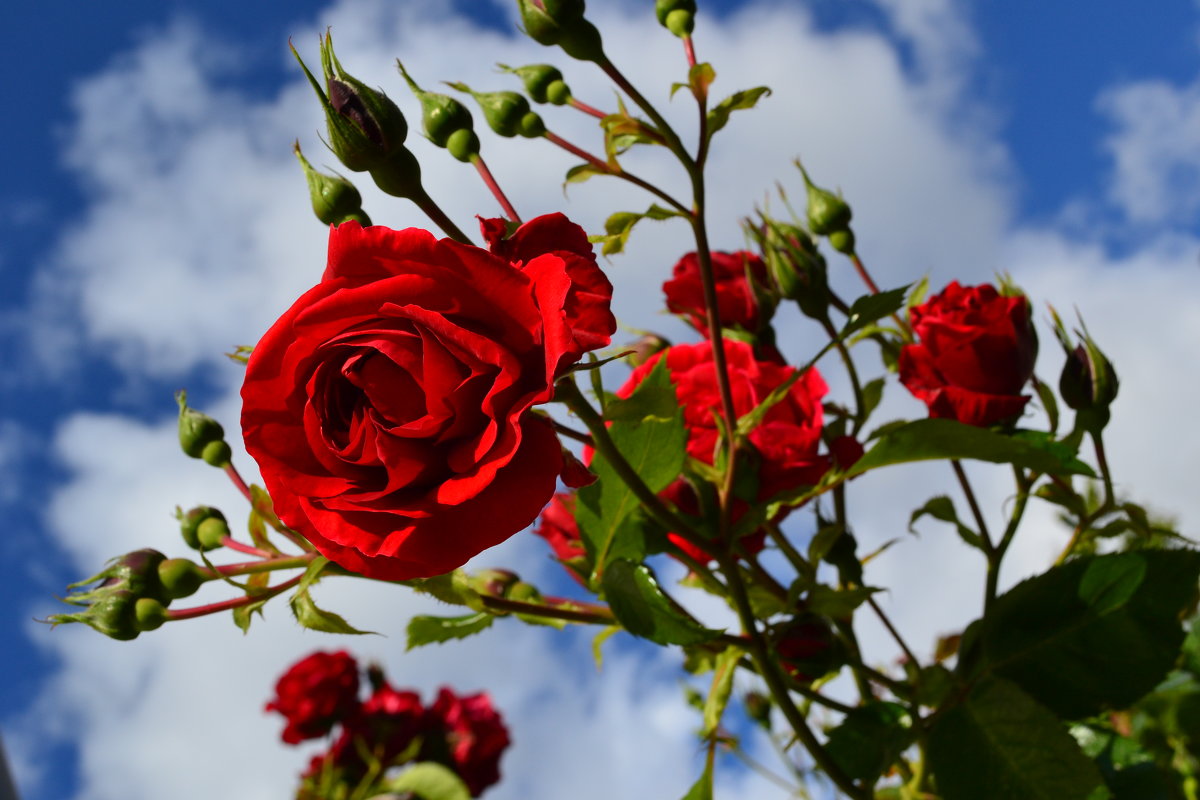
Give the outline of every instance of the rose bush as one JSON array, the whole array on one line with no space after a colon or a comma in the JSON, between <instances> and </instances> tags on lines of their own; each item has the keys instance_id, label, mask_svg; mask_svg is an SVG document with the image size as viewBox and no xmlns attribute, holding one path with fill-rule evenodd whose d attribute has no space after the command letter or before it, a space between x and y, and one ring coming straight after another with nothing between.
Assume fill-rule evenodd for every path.
<instances>
[{"instance_id":1,"label":"rose bush","mask_svg":"<svg viewBox=\"0 0 1200 800\"><path fill-rule=\"evenodd\" d=\"M607 344L616 324L607 306L612 288L597 266L584 232L557 213L528 222L507 239L491 228L492 253L414 229L399 231L349 222L330 230L328 265L320 283L295 302L263 337L250 356L243 388L242 426L247 450L258 463L279 517L340 566L371 577L396 580L442 574L531 524L551 496L563 462L551 422L529 410L553 397L553 382L587 350Z\"/></svg>"},{"instance_id":2,"label":"rose bush","mask_svg":"<svg viewBox=\"0 0 1200 800\"><path fill-rule=\"evenodd\" d=\"M286 718L287 723L281 737L284 742L293 744L328 734L335 723L347 716L358 706L359 675L357 661L346 651L316 652L297 662L277 681L274 698L266 704L265 711L276 711Z\"/></svg>"},{"instance_id":3,"label":"rose bush","mask_svg":"<svg viewBox=\"0 0 1200 800\"><path fill-rule=\"evenodd\" d=\"M768 320L768 316L761 307L751 280L764 287L768 280L766 266L761 257L748 251L732 252L713 252L711 256L717 300L717 311L722 326L739 328L751 333L758 331ZM672 278L663 283L667 309L673 313L683 315L703 336L708 337L708 323L698 256L693 252L682 257L673 268Z\"/></svg>"},{"instance_id":4,"label":"rose bush","mask_svg":"<svg viewBox=\"0 0 1200 800\"><path fill-rule=\"evenodd\" d=\"M928 406L930 417L955 419L966 424L986 426L1016 418L1023 410L1030 397L1021 393L1032 375L1037 353L1037 341L1031 318L1028 300L1022 295L1004 296L989 284L965 288L953 281L939 294L910 310L912 328L920 341L902 348L899 359L900 381Z\"/></svg>"}]
</instances>

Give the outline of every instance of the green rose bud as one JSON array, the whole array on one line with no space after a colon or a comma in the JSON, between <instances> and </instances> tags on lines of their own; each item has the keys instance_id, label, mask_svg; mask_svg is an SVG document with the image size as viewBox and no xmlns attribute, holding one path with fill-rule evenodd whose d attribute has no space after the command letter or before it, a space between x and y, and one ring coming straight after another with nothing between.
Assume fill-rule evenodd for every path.
<instances>
[{"instance_id":1,"label":"green rose bud","mask_svg":"<svg viewBox=\"0 0 1200 800\"><path fill-rule=\"evenodd\" d=\"M194 594L199 588L209 578L199 566L190 560L182 558L166 559L158 565L158 576L166 594L171 600L184 598Z\"/></svg>"},{"instance_id":2,"label":"green rose bud","mask_svg":"<svg viewBox=\"0 0 1200 800\"><path fill-rule=\"evenodd\" d=\"M218 519L225 527L225 531L229 532L226 519L221 511L215 508L207 506L201 506L190 509L186 514L177 509L176 516L180 523L181 534L186 544L193 549L202 550L214 549L221 546L218 536L216 543L207 545L201 542L199 532L201 525L210 519ZM208 530L207 541L211 543L214 529L211 525Z\"/></svg>"},{"instance_id":3,"label":"green rose bud","mask_svg":"<svg viewBox=\"0 0 1200 800\"><path fill-rule=\"evenodd\" d=\"M155 630L168 620L167 609L163 604L152 598L144 597L137 600L134 607L136 623L139 630L144 632Z\"/></svg>"},{"instance_id":4,"label":"green rose bud","mask_svg":"<svg viewBox=\"0 0 1200 800\"><path fill-rule=\"evenodd\" d=\"M223 546L223 539L230 535L230 529L223 515L217 516L213 515L203 520L197 527L196 532L199 545L199 550L204 551L215 549Z\"/></svg>"},{"instance_id":5,"label":"green rose bud","mask_svg":"<svg viewBox=\"0 0 1200 800\"><path fill-rule=\"evenodd\" d=\"M848 233L852 212L848 204L838 195L819 187L812 183L806 170L797 162L806 186L808 201L807 215L810 231L819 236L829 236L836 232L844 231ZM851 252L853 247L853 238L848 241L844 238L840 241L841 246L849 245L850 251L834 246L842 252Z\"/></svg>"},{"instance_id":6,"label":"green rose bud","mask_svg":"<svg viewBox=\"0 0 1200 800\"><path fill-rule=\"evenodd\" d=\"M1059 391L1066 405L1077 412L1077 423L1083 429L1095 433L1101 431L1110 421L1110 406L1117 396L1119 381L1112 363L1096 344L1084 327L1082 332L1076 331L1081 341L1074 345L1061 320L1055 311L1051 309L1056 333L1067 359L1059 379Z\"/></svg>"},{"instance_id":7,"label":"green rose bud","mask_svg":"<svg viewBox=\"0 0 1200 800\"><path fill-rule=\"evenodd\" d=\"M362 209L362 199L360 193L350 181L338 175L329 175L317 172L303 155L298 142L293 146L293 151L300 163L305 175L313 211L319 220L328 225L337 225L349 220L355 220L364 226L370 226L370 220Z\"/></svg>"},{"instance_id":8,"label":"green rose bud","mask_svg":"<svg viewBox=\"0 0 1200 800\"><path fill-rule=\"evenodd\" d=\"M325 87L320 85L293 47L293 52L314 89L326 113L330 147L346 167L354 171L372 171L384 165L402 149L407 135L407 124L400 110L383 92L369 87L344 71L334 52L331 36L327 33L321 40L320 50Z\"/></svg>"},{"instance_id":9,"label":"green rose bud","mask_svg":"<svg viewBox=\"0 0 1200 800\"><path fill-rule=\"evenodd\" d=\"M178 424L178 434L181 447L186 454L194 458L204 458L209 463L213 463L210 459L221 455L217 450L210 450L207 458L205 453L210 444L224 443L224 429L215 419L187 406L187 396L185 391L181 390L174 395L180 410ZM223 466L229 462L227 452L224 462L215 466Z\"/></svg>"},{"instance_id":10,"label":"green rose bud","mask_svg":"<svg viewBox=\"0 0 1200 800\"><path fill-rule=\"evenodd\" d=\"M67 587L72 590L92 584L97 584L88 590L70 592L64 599L69 604L85 607L83 611L70 614L53 615L47 620L53 624L81 622L114 639L127 640L135 638L141 631L137 619L136 604L144 598L164 606L170 599L159 578L158 567L166 559L162 553L151 549L141 549L113 559L106 568L96 575Z\"/></svg>"},{"instance_id":11,"label":"green rose bud","mask_svg":"<svg viewBox=\"0 0 1200 800\"><path fill-rule=\"evenodd\" d=\"M502 91L482 93L474 91L464 83L448 83L451 88L471 94L479 105L486 121L492 130L503 137L510 137L521 135L531 139L540 136L546 131L540 116L531 110L528 99L516 92Z\"/></svg>"},{"instance_id":12,"label":"green rose bud","mask_svg":"<svg viewBox=\"0 0 1200 800\"><path fill-rule=\"evenodd\" d=\"M564 82L562 74L557 68L547 64L536 64L513 68L501 64L499 68L516 75L521 79L528 94L536 103L549 103L557 105L564 105L570 101L571 95L568 85Z\"/></svg>"},{"instance_id":13,"label":"green rose bud","mask_svg":"<svg viewBox=\"0 0 1200 800\"><path fill-rule=\"evenodd\" d=\"M690 35L694 28L694 16L697 9L695 0L656 0L656 15L659 22L678 38Z\"/></svg>"},{"instance_id":14,"label":"green rose bud","mask_svg":"<svg viewBox=\"0 0 1200 800\"><path fill-rule=\"evenodd\" d=\"M479 142L473 131L473 118L469 111L461 102L447 95L428 92L419 87L407 72L401 62L397 60L397 66L408 85L421 104L423 112L423 125L427 138L436 145L449 150L456 159L466 162L479 153Z\"/></svg>"},{"instance_id":15,"label":"green rose bud","mask_svg":"<svg viewBox=\"0 0 1200 800\"><path fill-rule=\"evenodd\" d=\"M524 32L539 43L548 46L558 43L565 28L582 21L585 5L584 0L517 0Z\"/></svg>"}]
</instances>

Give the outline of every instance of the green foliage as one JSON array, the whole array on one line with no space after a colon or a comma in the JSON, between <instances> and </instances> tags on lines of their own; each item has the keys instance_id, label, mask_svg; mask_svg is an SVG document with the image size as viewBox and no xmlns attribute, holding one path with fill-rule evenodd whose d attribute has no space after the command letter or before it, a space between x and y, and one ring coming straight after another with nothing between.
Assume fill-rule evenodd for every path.
<instances>
[{"instance_id":1,"label":"green foliage","mask_svg":"<svg viewBox=\"0 0 1200 800\"><path fill-rule=\"evenodd\" d=\"M663 592L650 568L625 559L618 559L611 562L603 574L603 590L614 614L628 632L661 644L693 644L713 640L720 632L704 628L681 609Z\"/></svg>"},{"instance_id":2,"label":"green foliage","mask_svg":"<svg viewBox=\"0 0 1200 800\"><path fill-rule=\"evenodd\" d=\"M471 800L471 795L467 787L454 771L443 765L435 762L422 762L410 766L398 775L385 781L380 788L399 796L411 793L421 800Z\"/></svg>"},{"instance_id":3,"label":"green foliage","mask_svg":"<svg viewBox=\"0 0 1200 800\"><path fill-rule=\"evenodd\" d=\"M753 108L763 96L771 94L771 88L761 86L736 92L713 106L707 113L707 132L710 137L726 125L733 111Z\"/></svg>"},{"instance_id":4,"label":"green foliage","mask_svg":"<svg viewBox=\"0 0 1200 800\"><path fill-rule=\"evenodd\" d=\"M888 702L872 702L849 713L839 725L829 732L827 746L830 755L842 770L852 778L870 785L879 779L900 754L911 744L913 736L909 714L903 706Z\"/></svg>"},{"instance_id":5,"label":"green foliage","mask_svg":"<svg viewBox=\"0 0 1200 800\"><path fill-rule=\"evenodd\" d=\"M486 612L477 612L472 614L454 617L439 617L424 615L416 615L411 618L406 628L407 639L406 651L428 644L466 638L487 629L492 624L494 617Z\"/></svg>"}]
</instances>

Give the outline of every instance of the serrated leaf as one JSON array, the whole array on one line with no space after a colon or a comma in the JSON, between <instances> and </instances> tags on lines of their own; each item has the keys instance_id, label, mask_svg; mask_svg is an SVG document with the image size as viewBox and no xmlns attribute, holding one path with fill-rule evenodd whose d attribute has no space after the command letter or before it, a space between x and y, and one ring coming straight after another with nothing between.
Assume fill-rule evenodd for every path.
<instances>
[{"instance_id":1,"label":"serrated leaf","mask_svg":"<svg viewBox=\"0 0 1200 800\"><path fill-rule=\"evenodd\" d=\"M319 608L312 599L307 589L299 589L289 600L294 616L303 627L324 632L361 635L370 634L375 632L358 630L351 625L342 617L335 613Z\"/></svg>"},{"instance_id":2,"label":"serrated leaf","mask_svg":"<svg viewBox=\"0 0 1200 800\"><path fill-rule=\"evenodd\" d=\"M889 702L872 702L848 713L842 722L829 733L827 744L829 754L848 776L869 786L874 784L909 745L913 738L910 716L903 706Z\"/></svg>"},{"instance_id":3,"label":"serrated leaf","mask_svg":"<svg viewBox=\"0 0 1200 800\"><path fill-rule=\"evenodd\" d=\"M1078 473L1072 461L1065 462L1052 452L1020 439L948 419L923 419L898 426L879 436L877 442L846 473L847 478L884 466L928 460L949 459L970 459L998 463L1007 463L1046 474L1066 475Z\"/></svg>"},{"instance_id":4,"label":"serrated leaf","mask_svg":"<svg viewBox=\"0 0 1200 800\"><path fill-rule=\"evenodd\" d=\"M1091 466L1078 459L1077 454L1078 450L1066 442L1057 440L1048 432L1020 429L1013 432L1012 437L1040 450L1047 452L1059 462L1068 468L1072 474L1078 474L1093 478L1097 477Z\"/></svg>"},{"instance_id":5,"label":"serrated leaf","mask_svg":"<svg viewBox=\"0 0 1200 800\"><path fill-rule=\"evenodd\" d=\"M607 170L599 167L591 163L583 163L571 167L566 173L563 186L564 191L567 185L574 183L582 183L594 176L609 174Z\"/></svg>"},{"instance_id":6,"label":"serrated leaf","mask_svg":"<svg viewBox=\"0 0 1200 800\"><path fill-rule=\"evenodd\" d=\"M885 317L896 313L904 307L905 297L911 284L878 293L861 296L854 301L849 310L846 322L839 334L839 338L846 338Z\"/></svg>"},{"instance_id":7,"label":"serrated leaf","mask_svg":"<svg viewBox=\"0 0 1200 800\"><path fill-rule=\"evenodd\" d=\"M700 736L707 739L714 735L718 729L732 692L734 678L738 664L745 651L741 646L731 645L719 654L716 659L712 682L709 693L703 707L703 725Z\"/></svg>"},{"instance_id":8,"label":"serrated leaf","mask_svg":"<svg viewBox=\"0 0 1200 800\"><path fill-rule=\"evenodd\" d=\"M606 219L604 236L597 239L602 243L602 255L610 255L622 252L634 227L643 219L651 219L657 221L662 221L673 217L682 216L679 212L653 204L644 212L640 213L623 211L614 213Z\"/></svg>"},{"instance_id":9,"label":"serrated leaf","mask_svg":"<svg viewBox=\"0 0 1200 800\"><path fill-rule=\"evenodd\" d=\"M982 550L983 545L982 540L978 533L961 523L951 498L942 494L932 498L924 505L912 513L908 528L911 533L916 534L915 523L923 516L927 515L944 522L954 525L959 536L966 544Z\"/></svg>"},{"instance_id":10,"label":"serrated leaf","mask_svg":"<svg viewBox=\"0 0 1200 800\"><path fill-rule=\"evenodd\" d=\"M478 612L472 614L454 617L440 617L425 615L413 616L406 627L407 640L406 651L429 644L465 638L489 628L495 618L486 612Z\"/></svg>"},{"instance_id":11,"label":"serrated leaf","mask_svg":"<svg viewBox=\"0 0 1200 800\"><path fill-rule=\"evenodd\" d=\"M1181 550L1148 550L1102 556L1079 558L1023 582L997 599L983 620L980 633L982 657L977 669L993 671L1016 683L1045 706L1066 719L1080 719L1108 709L1125 709L1154 688L1167 674L1177 660L1185 635L1180 619L1192 606L1200 573L1200 552Z\"/></svg>"},{"instance_id":12,"label":"serrated leaf","mask_svg":"<svg viewBox=\"0 0 1200 800\"><path fill-rule=\"evenodd\" d=\"M704 628L679 609L663 592L649 567L624 559L616 559L609 564L603 575L602 586L611 609L624 628L632 634L662 644L695 644L712 640L720 632Z\"/></svg>"},{"instance_id":13,"label":"serrated leaf","mask_svg":"<svg viewBox=\"0 0 1200 800\"><path fill-rule=\"evenodd\" d=\"M674 413L668 418L638 416L641 412L630 414L633 418L614 421L609 428L609 434L617 448L652 492L659 492L679 476L684 464L687 434L665 360L660 360L635 390L626 408L661 411L674 403ZM645 522L638 499L605 458L597 451L591 466L598 480L578 491L575 514L583 542L599 571L603 571L610 560L621 557L639 561L646 555Z\"/></svg>"},{"instance_id":14,"label":"serrated leaf","mask_svg":"<svg viewBox=\"0 0 1200 800\"><path fill-rule=\"evenodd\" d=\"M248 633L253 616L256 612L261 617L263 617L262 609L271 598L262 598L243 606L239 606L233 609L232 614L235 623L244 634Z\"/></svg>"},{"instance_id":15,"label":"serrated leaf","mask_svg":"<svg viewBox=\"0 0 1200 800\"><path fill-rule=\"evenodd\" d=\"M727 97L714 106L707 114L707 131L709 138L726 125L733 111L747 109L754 107L760 98L771 93L769 87L757 87L739 91Z\"/></svg>"},{"instance_id":16,"label":"serrated leaf","mask_svg":"<svg viewBox=\"0 0 1200 800\"><path fill-rule=\"evenodd\" d=\"M406 585L415 590L431 596L445 603L456 605L469 605L474 598L466 596L477 594L467 586L466 575L460 568L451 572L428 578L422 578L399 581L402 585Z\"/></svg>"},{"instance_id":17,"label":"serrated leaf","mask_svg":"<svg viewBox=\"0 0 1200 800\"><path fill-rule=\"evenodd\" d=\"M928 757L942 800L1087 800L1102 782L1100 773L1055 716L1013 684L1002 679L992 679L975 687L965 701L937 715L929 735Z\"/></svg>"},{"instance_id":18,"label":"serrated leaf","mask_svg":"<svg viewBox=\"0 0 1200 800\"><path fill-rule=\"evenodd\" d=\"M413 765L394 777L387 779L380 788L395 794L412 793L422 800L472 800L468 788L455 772L440 763L432 762L420 762Z\"/></svg>"}]
</instances>

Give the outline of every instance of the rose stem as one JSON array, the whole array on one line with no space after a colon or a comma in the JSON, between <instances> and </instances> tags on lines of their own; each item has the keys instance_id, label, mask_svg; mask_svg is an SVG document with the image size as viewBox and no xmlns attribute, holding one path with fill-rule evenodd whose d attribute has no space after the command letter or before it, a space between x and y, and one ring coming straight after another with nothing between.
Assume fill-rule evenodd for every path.
<instances>
[{"instance_id":1,"label":"rose stem","mask_svg":"<svg viewBox=\"0 0 1200 800\"><path fill-rule=\"evenodd\" d=\"M919 667L920 663L896 628L883 610L872 596L868 596L867 601L870 606L902 651L907 659L915 667Z\"/></svg>"},{"instance_id":2,"label":"rose stem","mask_svg":"<svg viewBox=\"0 0 1200 800\"><path fill-rule=\"evenodd\" d=\"M220 541L223 546L232 550L248 555L255 556L259 558L266 559L273 558L274 554L267 551L240 542L234 539L230 536L223 536Z\"/></svg>"},{"instance_id":3,"label":"rose stem","mask_svg":"<svg viewBox=\"0 0 1200 800\"><path fill-rule=\"evenodd\" d=\"M1000 563L1013 539L1026 508L1032 481L1027 478L1023 470L1014 466L1013 470L1017 486L1017 495L1014 509L999 543L996 547L994 558L990 561L988 567L987 584L985 592L985 609L990 606L997 594L997 589Z\"/></svg>"},{"instance_id":4,"label":"rose stem","mask_svg":"<svg viewBox=\"0 0 1200 800\"><path fill-rule=\"evenodd\" d=\"M603 606L593 605L591 611L555 607L521 601L481 593L480 598L485 608L495 612L516 613L582 623L610 626L618 623L612 612Z\"/></svg>"},{"instance_id":5,"label":"rose stem","mask_svg":"<svg viewBox=\"0 0 1200 800\"><path fill-rule=\"evenodd\" d=\"M271 598L298 584L304 576L300 574L274 587L270 587L259 593L201 606L184 609L167 610L167 621L174 621L194 618L233 609L251 604L258 601Z\"/></svg>"},{"instance_id":6,"label":"rose stem","mask_svg":"<svg viewBox=\"0 0 1200 800\"><path fill-rule=\"evenodd\" d=\"M1115 504L1114 488L1103 442L1101 431L1098 429L1091 433L1098 465L1102 474L1105 488L1105 496L1104 507L1111 507Z\"/></svg>"},{"instance_id":7,"label":"rose stem","mask_svg":"<svg viewBox=\"0 0 1200 800\"><path fill-rule=\"evenodd\" d=\"M251 504L252 508L269 523L274 530L287 538L304 552L311 552L315 550L314 546L294 531L281 523L273 512L265 513L256 501L253 492L231 462L223 468L227 475L243 495ZM249 554L254 554L249 550L226 544L234 549Z\"/></svg>"},{"instance_id":8,"label":"rose stem","mask_svg":"<svg viewBox=\"0 0 1200 800\"><path fill-rule=\"evenodd\" d=\"M483 159L478 153L471 157L471 162L476 168L482 179L501 206L508 219L517 224L521 224L521 218L512 205L505 194L496 181L493 175Z\"/></svg>"},{"instance_id":9,"label":"rose stem","mask_svg":"<svg viewBox=\"0 0 1200 800\"><path fill-rule=\"evenodd\" d=\"M311 553L302 556L274 557L263 560L230 564L217 566L215 569L218 574L225 577L231 577L286 569L307 567L313 560L316 554Z\"/></svg>"},{"instance_id":10,"label":"rose stem","mask_svg":"<svg viewBox=\"0 0 1200 800\"><path fill-rule=\"evenodd\" d=\"M463 244L470 245L474 244L468 236L464 234L430 197L423 187L418 187L409 198L430 218L430 220L435 224L449 237Z\"/></svg>"},{"instance_id":11,"label":"rose stem","mask_svg":"<svg viewBox=\"0 0 1200 800\"><path fill-rule=\"evenodd\" d=\"M666 145L689 170L693 167L695 163L686 150L678 136L667 122L658 112L655 108L628 80L611 61L602 55L596 62L601 69L620 88L649 116L664 137Z\"/></svg>"},{"instance_id":12,"label":"rose stem","mask_svg":"<svg viewBox=\"0 0 1200 800\"><path fill-rule=\"evenodd\" d=\"M685 216L691 216L691 211L670 195L644 180L623 170L620 166L610 164L580 148L550 131L546 131L543 135L547 140L565 150L583 159L603 173L617 177L638 186L663 200Z\"/></svg>"},{"instance_id":13,"label":"rose stem","mask_svg":"<svg viewBox=\"0 0 1200 800\"><path fill-rule=\"evenodd\" d=\"M693 41L691 35L687 35L683 37L683 44L689 68L693 67L697 64Z\"/></svg>"},{"instance_id":14,"label":"rose stem","mask_svg":"<svg viewBox=\"0 0 1200 800\"><path fill-rule=\"evenodd\" d=\"M951 464L965 495L980 533L983 550L990 558L995 549L978 503L968 478L959 459L952 459Z\"/></svg>"},{"instance_id":15,"label":"rose stem","mask_svg":"<svg viewBox=\"0 0 1200 800\"><path fill-rule=\"evenodd\" d=\"M570 105L578 110L600 119L604 119L608 115L603 112L572 97L568 102Z\"/></svg>"},{"instance_id":16,"label":"rose stem","mask_svg":"<svg viewBox=\"0 0 1200 800\"><path fill-rule=\"evenodd\" d=\"M856 800L871 800L872 793L856 785L831 756L809 727L805 718L791 698L786 681L777 662L771 657L764 638L758 627L744 586L735 564L727 554L718 559L723 572L727 575L729 585L743 629L749 638L749 651L759 674L767 684L772 694L797 737L809 752L816 763L845 794Z\"/></svg>"},{"instance_id":17,"label":"rose stem","mask_svg":"<svg viewBox=\"0 0 1200 800\"><path fill-rule=\"evenodd\" d=\"M850 380L855 401L856 411L854 423L850 435L857 435L866 421L864 397L857 370L848 350L827 317L821 322L830 338L835 344Z\"/></svg>"},{"instance_id":18,"label":"rose stem","mask_svg":"<svg viewBox=\"0 0 1200 800\"><path fill-rule=\"evenodd\" d=\"M855 269L872 294L879 294L880 290L870 275L856 251L849 255L851 261ZM895 312L890 315L894 322L895 321L905 340L912 341L912 335L910 326Z\"/></svg>"},{"instance_id":19,"label":"rose stem","mask_svg":"<svg viewBox=\"0 0 1200 800\"><path fill-rule=\"evenodd\" d=\"M593 445L593 440L590 434L578 431L563 424L555 420L552 420L555 430L560 434L566 437L582 443L586 445Z\"/></svg>"}]
</instances>

